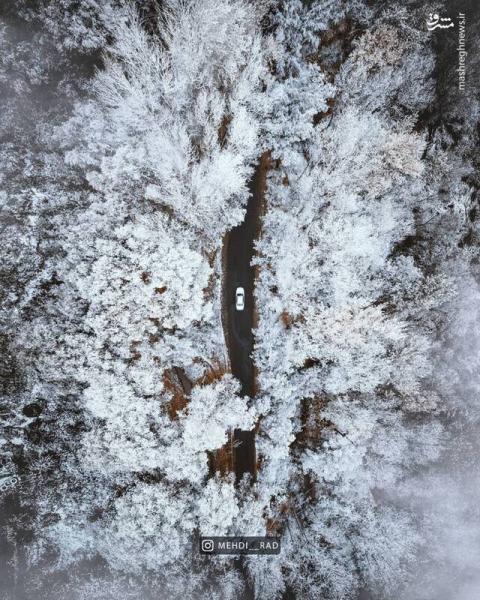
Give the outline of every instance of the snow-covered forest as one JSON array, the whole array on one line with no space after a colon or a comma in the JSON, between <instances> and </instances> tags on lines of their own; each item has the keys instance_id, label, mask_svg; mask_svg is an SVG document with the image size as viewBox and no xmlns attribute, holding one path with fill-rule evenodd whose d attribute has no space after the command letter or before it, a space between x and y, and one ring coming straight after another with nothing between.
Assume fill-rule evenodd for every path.
<instances>
[{"instance_id":1,"label":"snow-covered forest","mask_svg":"<svg viewBox=\"0 0 480 600\"><path fill-rule=\"evenodd\" d=\"M268 600L475 600L480 597L479 432L480 422L480 222L478 161L480 67L476 53L480 15L473 1L429 5L417 1L319 0L16 0L0 6L0 218L2 237L0 260L0 597L5 600L255 599ZM264 180L254 252L254 335L255 397L247 397L232 369L227 317L225 250L229 233L245 219L252 178L261 168ZM280 536L282 552L274 556L204 556L197 551L199 535ZM469 52L465 93L457 88L458 29L427 31L426 18L435 11L455 20L459 10L466 14ZM233 431L255 431L256 473L237 482L232 465Z\"/></svg>"}]
</instances>

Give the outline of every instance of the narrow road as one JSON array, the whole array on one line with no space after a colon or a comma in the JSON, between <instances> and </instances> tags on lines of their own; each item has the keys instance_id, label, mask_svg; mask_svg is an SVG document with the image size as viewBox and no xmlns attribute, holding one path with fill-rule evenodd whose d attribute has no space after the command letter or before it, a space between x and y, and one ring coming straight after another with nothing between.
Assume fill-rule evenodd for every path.
<instances>
[{"instance_id":1,"label":"narrow road","mask_svg":"<svg viewBox=\"0 0 480 600\"><path fill-rule=\"evenodd\" d=\"M255 272L251 264L254 253L254 241L260 231L260 217L266 178L266 155L262 155L249 184L250 194L245 219L240 225L234 228L226 235L224 243L224 265L223 306L224 324L232 372L241 383L242 394L251 397L255 396L255 371L252 357L254 338L252 330L254 325L254 301L253 296ZM234 453L235 476L238 482L246 472L256 477L255 431L245 431L237 429L234 433L235 448ZM235 309L235 292L237 287L243 287L245 291L245 307L242 312Z\"/></svg>"}]
</instances>

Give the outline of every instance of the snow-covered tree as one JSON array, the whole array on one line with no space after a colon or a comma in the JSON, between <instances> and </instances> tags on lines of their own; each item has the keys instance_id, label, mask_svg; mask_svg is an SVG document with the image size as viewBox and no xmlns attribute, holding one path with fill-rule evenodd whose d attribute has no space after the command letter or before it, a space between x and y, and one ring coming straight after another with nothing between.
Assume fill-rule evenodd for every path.
<instances>
[{"instance_id":1,"label":"snow-covered tree","mask_svg":"<svg viewBox=\"0 0 480 600\"><path fill-rule=\"evenodd\" d=\"M148 597L229 599L243 596L247 578L257 598L354 599L366 588L376 597L426 599L411 583L411 564L424 555L430 591L439 559L456 568L458 562L437 547L444 513L457 523L460 512L474 516L471 499L451 487L455 478L429 468L451 454L455 469L478 426L478 361L479 239L477 158L479 104L473 93L459 98L446 80L454 69L449 37L426 32L424 7L411 3L348 1L151 0L20 1L0 9L0 216L3 246L0 262L0 472L1 526L8 565L1 596L81 600ZM255 398L245 398L230 368L222 321L223 236L243 220L258 157L268 176L255 261ZM199 535L266 535L282 537L281 555L247 557L240 565L230 557L205 557L192 551ZM255 430L257 477L234 481L234 429ZM472 89L479 76L470 52L469 75ZM476 556L475 528L466 536L471 556ZM443 485L458 511L439 499ZM446 529L456 546L460 537Z\"/></svg>"}]
</instances>

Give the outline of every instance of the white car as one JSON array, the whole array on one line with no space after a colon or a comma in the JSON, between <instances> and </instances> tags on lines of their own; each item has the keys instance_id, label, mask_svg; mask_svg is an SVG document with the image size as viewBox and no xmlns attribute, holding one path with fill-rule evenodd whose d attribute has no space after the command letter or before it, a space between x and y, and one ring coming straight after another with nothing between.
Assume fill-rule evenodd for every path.
<instances>
[{"instance_id":1,"label":"white car","mask_svg":"<svg viewBox=\"0 0 480 600\"><path fill-rule=\"evenodd\" d=\"M238 287L236 290L235 294L236 306L236 310L240 311L244 309L245 305L245 292L243 287Z\"/></svg>"}]
</instances>

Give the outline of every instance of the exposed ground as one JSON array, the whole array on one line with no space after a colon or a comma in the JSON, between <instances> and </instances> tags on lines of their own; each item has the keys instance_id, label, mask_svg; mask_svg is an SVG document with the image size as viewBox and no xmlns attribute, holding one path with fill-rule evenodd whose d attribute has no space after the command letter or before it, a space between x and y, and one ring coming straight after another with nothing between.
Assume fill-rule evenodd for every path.
<instances>
[{"instance_id":1,"label":"exposed ground","mask_svg":"<svg viewBox=\"0 0 480 600\"><path fill-rule=\"evenodd\" d=\"M266 178L269 165L269 153L265 152L260 158L249 184L250 194L244 221L225 236L223 250L224 254L223 311L224 326L232 373L241 383L241 394L254 398L256 390L255 368L252 358L254 339L253 331L256 321L254 301L255 268L251 264L254 253L254 243L260 232L260 224L266 186ZM255 478L256 470L255 431L235 430L233 437L233 463L236 479L240 480L247 473ZM237 287L243 287L245 291L245 308L242 312L235 309L235 291Z\"/></svg>"}]
</instances>

